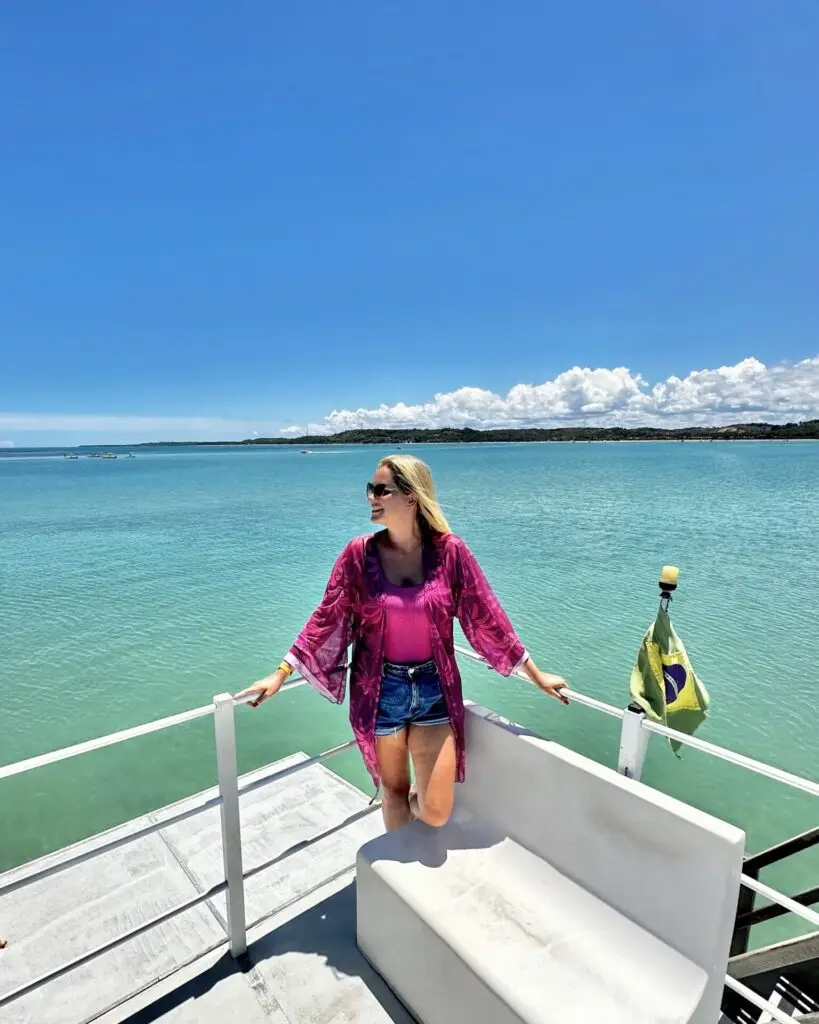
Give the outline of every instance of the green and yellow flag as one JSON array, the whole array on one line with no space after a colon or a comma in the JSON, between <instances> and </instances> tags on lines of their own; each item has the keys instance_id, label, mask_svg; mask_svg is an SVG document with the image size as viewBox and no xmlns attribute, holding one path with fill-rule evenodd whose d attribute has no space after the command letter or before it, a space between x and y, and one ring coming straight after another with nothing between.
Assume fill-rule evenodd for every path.
<instances>
[{"instance_id":1,"label":"green and yellow flag","mask_svg":"<svg viewBox=\"0 0 819 1024\"><path fill-rule=\"evenodd\" d=\"M648 718L690 735L707 716L710 701L706 688L694 672L683 644L675 632L666 609L661 606L657 616L643 638L631 676L630 688L633 699L645 712ZM680 743L670 741L675 753L679 752Z\"/></svg>"}]
</instances>

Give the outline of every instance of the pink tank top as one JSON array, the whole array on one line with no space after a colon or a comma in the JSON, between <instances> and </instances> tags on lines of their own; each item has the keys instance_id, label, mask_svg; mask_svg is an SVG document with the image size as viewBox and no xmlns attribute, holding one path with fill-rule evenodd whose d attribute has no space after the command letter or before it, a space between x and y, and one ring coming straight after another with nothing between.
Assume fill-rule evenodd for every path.
<instances>
[{"instance_id":1,"label":"pink tank top","mask_svg":"<svg viewBox=\"0 0 819 1024\"><path fill-rule=\"evenodd\" d=\"M432 649L429 619L426 609L423 594L423 585L403 587L392 584L384 576L382 580L386 613L385 657L388 661L400 664L425 662L432 658Z\"/></svg>"}]
</instances>

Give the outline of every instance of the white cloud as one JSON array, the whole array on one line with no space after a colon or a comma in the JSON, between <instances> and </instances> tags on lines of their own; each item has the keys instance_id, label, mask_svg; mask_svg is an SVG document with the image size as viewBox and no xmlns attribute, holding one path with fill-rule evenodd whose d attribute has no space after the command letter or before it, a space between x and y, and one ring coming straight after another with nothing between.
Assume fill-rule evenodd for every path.
<instances>
[{"instance_id":1,"label":"white cloud","mask_svg":"<svg viewBox=\"0 0 819 1024\"><path fill-rule=\"evenodd\" d=\"M590 424L608 426L721 424L754 420L778 422L819 417L819 356L801 361L767 366L752 357L732 366L691 371L685 378L673 376L653 385L626 367L594 369L575 367L540 385L518 384L505 395L468 385L452 392L436 394L429 402L410 405L404 403L330 412L323 423L291 424L284 428L271 420L192 417L11 413L0 412L0 431L20 441L43 433L65 442L72 438L96 443L162 440L240 440L255 436L302 436L308 428L311 435L365 427L515 427ZM0 442L2 447L12 447L12 440Z\"/></svg>"},{"instance_id":2,"label":"white cloud","mask_svg":"<svg viewBox=\"0 0 819 1024\"><path fill-rule=\"evenodd\" d=\"M366 427L521 427L590 424L608 426L721 424L753 420L778 422L819 417L819 356L796 363L781 363L769 367L752 357L732 366L692 371L684 379L674 376L652 386L639 374L622 367L612 369L575 367L540 385L517 384L505 396L480 388L464 387L452 392L436 394L430 402L412 405L400 403L367 409L333 411L326 419L326 429L332 432Z\"/></svg>"},{"instance_id":3,"label":"white cloud","mask_svg":"<svg viewBox=\"0 0 819 1024\"><path fill-rule=\"evenodd\" d=\"M302 437L307 434L314 435L326 434L330 432L329 424L325 423L313 423L298 425L292 425L278 431L278 435L294 437Z\"/></svg>"},{"instance_id":4,"label":"white cloud","mask_svg":"<svg viewBox=\"0 0 819 1024\"><path fill-rule=\"evenodd\" d=\"M10 448L14 447L14 442L10 440L0 440L0 448Z\"/></svg>"}]
</instances>

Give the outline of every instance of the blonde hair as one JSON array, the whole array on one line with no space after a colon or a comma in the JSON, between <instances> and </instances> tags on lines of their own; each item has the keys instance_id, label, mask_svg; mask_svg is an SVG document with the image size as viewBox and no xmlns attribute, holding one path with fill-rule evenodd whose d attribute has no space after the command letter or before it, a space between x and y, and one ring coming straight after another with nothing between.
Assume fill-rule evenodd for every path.
<instances>
[{"instance_id":1,"label":"blonde hair","mask_svg":"<svg viewBox=\"0 0 819 1024\"><path fill-rule=\"evenodd\" d=\"M391 471L398 487L407 493L411 493L416 497L418 504L418 515L420 523L434 533L443 534L451 533L451 529L437 499L436 490L430 469L426 463L412 455L392 455L381 460L378 466L387 468Z\"/></svg>"}]
</instances>

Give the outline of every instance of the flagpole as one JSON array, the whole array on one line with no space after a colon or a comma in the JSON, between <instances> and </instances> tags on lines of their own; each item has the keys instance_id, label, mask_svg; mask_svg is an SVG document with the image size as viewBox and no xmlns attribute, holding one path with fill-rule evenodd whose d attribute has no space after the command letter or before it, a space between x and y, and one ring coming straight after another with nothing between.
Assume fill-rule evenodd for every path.
<instances>
[{"instance_id":1,"label":"flagpole","mask_svg":"<svg viewBox=\"0 0 819 1024\"><path fill-rule=\"evenodd\" d=\"M639 781L641 776L647 749L649 733L643 726L646 716L645 708L633 698L627 707L622 721L618 762L618 773ZM667 615L672 596L678 585L680 570L675 566L663 566L659 577L660 599L659 613ZM654 628L654 622L649 630Z\"/></svg>"}]
</instances>

